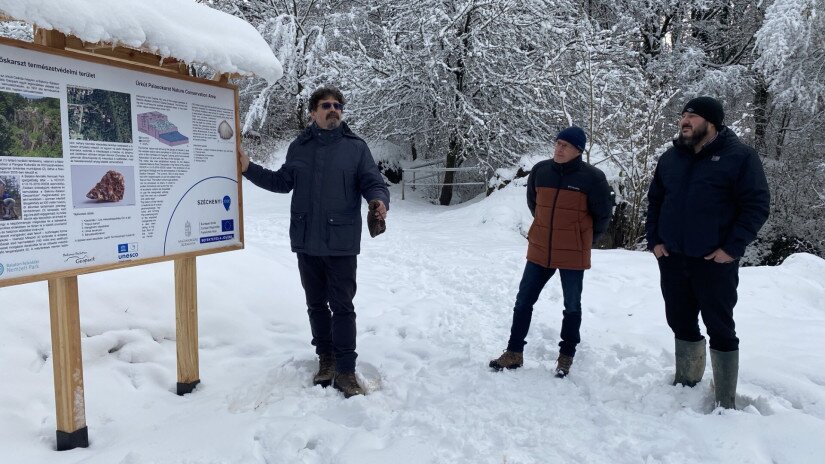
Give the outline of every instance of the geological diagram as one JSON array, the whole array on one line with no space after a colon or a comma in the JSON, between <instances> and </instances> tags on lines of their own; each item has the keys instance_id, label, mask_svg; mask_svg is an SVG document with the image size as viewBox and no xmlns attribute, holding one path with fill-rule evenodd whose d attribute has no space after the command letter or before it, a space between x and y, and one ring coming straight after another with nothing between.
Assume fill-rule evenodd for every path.
<instances>
[{"instance_id":1,"label":"geological diagram","mask_svg":"<svg viewBox=\"0 0 825 464\"><path fill-rule=\"evenodd\" d=\"M150 112L138 114L138 130L157 139L159 141L169 146L174 146L188 143L189 139L178 131L177 127L169 121L167 115L154 111Z\"/></svg>"}]
</instances>

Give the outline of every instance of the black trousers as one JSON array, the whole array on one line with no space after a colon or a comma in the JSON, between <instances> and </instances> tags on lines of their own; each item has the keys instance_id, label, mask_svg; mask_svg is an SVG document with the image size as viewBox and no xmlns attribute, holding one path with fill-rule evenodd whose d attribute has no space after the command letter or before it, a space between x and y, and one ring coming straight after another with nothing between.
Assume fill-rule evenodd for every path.
<instances>
[{"instance_id":1,"label":"black trousers","mask_svg":"<svg viewBox=\"0 0 825 464\"><path fill-rule=\"evenodd\" d=\"M298 264L301 280L305 293L312 336L312 343L316 348L316 354L334 353L337 372L354 372L357 355L356 350L356 315L353 304L353 300L356 293L356 280L357 256L314 256L298 253Z\"/></svg>"},{"instance_id":2,"label":"black trousers","mask_svg":"<svg viewBox=\"0 0 825 464\"><path fill-rule=\"evenodd\" d=\"M667 321L676 338L686 341L700 341L702 337L697 319L700 313L707 330L710 347L718 351L737 351L739 340L736 336L733 309L737 301L738 271L738 260L727 264L716 263L711 260L672 253L667 257L658 258L661 278L661 288L665 303Z\"/></svg>"}]
</instances>

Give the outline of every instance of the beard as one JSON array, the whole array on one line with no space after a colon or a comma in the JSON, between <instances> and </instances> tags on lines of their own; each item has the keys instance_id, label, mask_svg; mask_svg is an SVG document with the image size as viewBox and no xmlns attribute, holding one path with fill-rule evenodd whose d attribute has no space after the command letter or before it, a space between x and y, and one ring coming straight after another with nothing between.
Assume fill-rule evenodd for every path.
<instances>
[{"instance_id":1,"label":"beard","mask_svg":"<svg viewBox=\"0 0 825 464\"><path fill-rule=\"evenodd\" d=\"M691 148L695 147L698 143L704 139L708 132L708 122L704 122L699 125L692 126L692 136L686 136L680 131L677 141L680 145Z\"/></svg>"},{"instance_id":2,"label":"beard","mask_svg":"<svg viewBox=\"0 0 825 464\"><path fill-rule=\"evenodd\" d=\"M334 129L338 127L341 123L341 120L339 116L334 113L331 113L327 115L326 121L327 125L327 129Z\"/></svg>"}]
</instances>

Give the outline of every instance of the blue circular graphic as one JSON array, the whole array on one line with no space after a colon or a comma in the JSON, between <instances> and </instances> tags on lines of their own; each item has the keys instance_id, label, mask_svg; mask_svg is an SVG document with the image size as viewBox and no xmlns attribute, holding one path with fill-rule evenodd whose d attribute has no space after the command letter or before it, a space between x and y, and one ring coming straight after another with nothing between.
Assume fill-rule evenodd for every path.
<instances>
[{"instance_id":1,"label":"blue circular graphic","mask_svg":"<svg viewBox=\"0 0 825 464\"><path fill-rule=\"evenodd\" d=\"M166 256L167 243L170 227L175 214L187 194L199 184L205 181L215 179L225 179L234 182L236 185L238 180L223 176L211 176L201 180L192 185L181 197L176 205L173 209L168 221L163 244L163 255ZM225 195L223 201L227 212L232 199L227 195Z\"/></svg>"}]
</instances>

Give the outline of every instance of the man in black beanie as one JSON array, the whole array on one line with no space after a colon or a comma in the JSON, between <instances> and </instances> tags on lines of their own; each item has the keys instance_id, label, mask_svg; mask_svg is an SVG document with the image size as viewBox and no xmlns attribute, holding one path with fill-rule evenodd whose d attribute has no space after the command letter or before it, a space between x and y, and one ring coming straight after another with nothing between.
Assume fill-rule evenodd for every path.
<instances>
[{"instance_id":1,"label":"man in black beanie","mask_svg":"<svg viewBox=\"0 0 825 464\"><path fill-rule=\"evenodd\" d=\"M658 259L667 321L675 336L676 373L673 383L693 387L703 378L706 359L705 339L700 332L698 317L701 313L709 339L716 405L735 409L735 394L738 375L738 344L733 317L737 294L739 260L768 217L770 200L768 187L759 156L754 149L744 144L724 123L724 111L720 102L710 96L691 99L684 107L679 122L680 135L660 158L649 190L646 229L648 247Z\"/></svg>"},{"instance_id":2,"label":"man in black beanie","mask_svg":"<svg viewBox=\"0 0 825 464\"><path fill-rule=\"evenodd\" d=\"M584 271L591 267L591 248L609 225L613 203L612 192L603 172L583 161L581 155L586 146L586 133L575 125L558 132L552 160L537 162L527 179L527 204L534 218L528 234L527 260L516 298L509 340L505 352L498 358L490 361L489 365L493 370L514 369L522 366L525 341L529 329L534 305L545 285L558 269L562 287L564 307L558 355L554 373L560 379L569 374L580 338L581 304Z\"/></svg>"}]
</instances>

